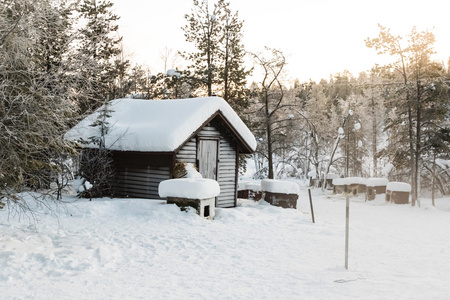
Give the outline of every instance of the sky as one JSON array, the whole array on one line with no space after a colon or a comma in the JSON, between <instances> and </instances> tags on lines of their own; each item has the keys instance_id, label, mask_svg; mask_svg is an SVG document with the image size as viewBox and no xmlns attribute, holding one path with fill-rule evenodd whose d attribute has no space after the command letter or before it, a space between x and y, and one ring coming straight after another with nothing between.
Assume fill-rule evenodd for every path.
<instances>
[{"instance_id":1,"label":"sky","mask_svg":"<svg viewBox=\"0 0 450 300\"><path fill-rule=\"evenodd\" d=\"M418 31L431 30L436 36L435 49L437 53L435 58L447 64L450 54L450 0L429 0L425 1L409 0L294 0L230 0L231 10L239 12L239 18L244 21L243 32L243 42L247 51L256 53L263 51L265 46L281 50L287 58L287 72L289 77L293 79L297 78L301 81L327 79L332 75L347 70L356 75L360 72L368 70L377 63L384 64L389 58L377 55L375 50L366 47L364 39L377 37L379 32L378 23L391 29L392 34L406 36L415 25ZM131 55L132 62L147 65L153 73L164 72L164 65L161 55L167 48L173 52L191 49L193 45L185 41L184 33L181 28L187 24L184 15L190 13L193 6L192 0L111 0L114 4L114 12L121 17L119 21L119 33L123 36L125 52ZM180 62L167 68L182 66ZM211 5L216 2L209 0Z\"/></svg>"}]
</instances>

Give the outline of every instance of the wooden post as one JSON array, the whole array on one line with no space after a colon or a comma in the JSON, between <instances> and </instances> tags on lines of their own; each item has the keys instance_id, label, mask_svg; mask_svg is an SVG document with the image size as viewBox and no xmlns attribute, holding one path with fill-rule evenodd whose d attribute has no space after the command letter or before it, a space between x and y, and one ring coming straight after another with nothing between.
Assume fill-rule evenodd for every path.
<instances>
[{"instance_id":1,"label":"wooden post","mask_svg":"<svg viewBox=\"0 0 450 300\"><path fill-rule=\"evenodd\" d=\"M345 239L345 267L348 271L348 259L349 241L349 196L347 193L346 200L346 220Z\"/></svg>"},{"instance_id":2,"label":"wooden post","mask_svg":"<svg viewBox=\"0 0 450 300\"><path fill-rule=\"evenodd\" d=\"M309 198L310 202L310 206L312 218L312 222L315 223L314 213L313 206L312 202L311 189L308 189Z\"/></svg>"}]
</instances>

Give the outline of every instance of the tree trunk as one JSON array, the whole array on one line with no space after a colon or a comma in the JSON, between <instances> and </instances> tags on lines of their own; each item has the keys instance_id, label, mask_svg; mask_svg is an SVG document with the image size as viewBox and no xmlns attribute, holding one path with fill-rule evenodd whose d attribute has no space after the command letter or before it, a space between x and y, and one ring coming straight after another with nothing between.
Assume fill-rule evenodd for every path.
<instances>
[{"instance_id":1,"label":"tree trunk","mask_svg":"<svg viewBox=\"0 0 450 300\"><path fill-rule=\"evenodd\" d=\"M227 34L225 44L225 49L224 68L224 92L223 96L225 101L228 102L229 102L229 84L228 80L229 74L229 63L230 65L229 58L229 50L230 44L229 46L229 41L228 32Z\"/></svg>"},{"instance_id":2,"label":"tree trunk","mask_svg":"<svg viewBox=\"0 0 450 300\"><path fill-rule=\"evenodd\" d=\"M340 139L338 136L337 138L334 145L330 158L325 174L327 174L328 174L332 164L334 156L338 147ZM322 184L322 192L324 189L325 184L326 180L326 175L325 175Z\"/></svg>"},{"instance_id":3,"label":"tree trunk","mask_svg":"<svg viewBox=\"0 0 450 300\"><path fill-rule=\"evenodd\" d=\"M212 96L212 62L211 37L213 29L213 25L210 25L208 28L209 32L208 33L207 40L208 38L207 45L207 84L208 96Z\"/></svg>"},{"instance_id":4,"label":"tree trunk","mask_svg":"<svg viewBox=\"0 0 450 300\"><path fill-rule=\"evenodd\" d=\"M346 162L345 169L345 177L349 177L349 137L349 126L347 123L347 128L345 144L345 164Z\"/></svg>"},{"instance_id":5,"label":"tree trunk","mask_svg":"<svg viewBox=\"0 0 450 300\"><path fill-rule=\"evenodd\" d=\"M432 205L435 206L435 185L436 167L436 153L433 153L433 158L432 175Z\"/></svg>"},{"instance_id":6,"label":"tree trunk","mask_svg":"<svg viewBox=\"0 0 450 300\"><path fill-rule=\"evenodd\" d=\"M267 129L268 155L268 178L270 179L274 179L273 163L273 159L271 133L271 128L270 117L268 117L267 120L267 124L266 131Z\"/></svg>"},{"instance_id":7,"label":"tree trunk","mask_svg":"<svg viewBox=\"0 0 450 300\"><path fill-rule=\"evenodd\" d=\"M415 179L414 177L415 183L415 192L416 200L420 207L420 167L419 169L420 163L421 141L421 106L420 83L417 79L417 106L416 110L417 110L416 130L416 134L415 157L415 166L414 173Z\"/></svg>"},{"instance_id":8,"label":"tree trunk","mask_svg":"<svg viewBox=\"0 0 450 300\"><path fill-rule=\"evenodd\" d=\"M415 185L416 181L415 180L415 151L413 141L414 136L413 135L413 128L412 111L410 105L408 101L408 117L409 137L410 151L411 175L412 193L411 198L412 196L412 201L411 205L415 207L416 201L416 197L415 190L416 192Z\"/></svg>"},{"instance_id":9,"label":"tree trunk","mask_svg":"<svg viewBox=\"0 0 450 300\"><path fill-rule=\"evenodd\" d=\"M270 179L274 179L273 164L272 142L271 127L271 114L269 111L269 96L266 90L265 97L265 102L266 122L267 139L268 147L268 178Z\"/></svg>"},{"instance_id":10,"label":"tree trunk","mask_svg":"<svg viewBox=\"0 0 450 300\"><path fill-rule=\"evenodd\" d=\"M372 143L373 163L373 177L377 177L378 174L377 169L377 160L376 156L377 150L377 125L376 118L377 120L375 105L374 98L372 92L372 135L373 135L372 139Z\"/></svg>"}]
</instances>

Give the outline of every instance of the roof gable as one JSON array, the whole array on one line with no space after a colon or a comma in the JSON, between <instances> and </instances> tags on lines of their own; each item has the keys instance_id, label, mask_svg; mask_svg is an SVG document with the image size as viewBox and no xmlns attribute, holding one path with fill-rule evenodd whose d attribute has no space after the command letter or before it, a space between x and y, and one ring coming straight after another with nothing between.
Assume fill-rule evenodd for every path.
<instances>
[{"instance_id":1,"label":"roof gable","mask_svg":"<svg viewBox=\"0 0 450 300\"><path fill-rule=\"evenodd\" d=\"M118 99L110 101L111 116L108 120L111 127L106 139L106 147L111 150L130 151L163 152L172 152L177 149L209 120L219 113L226 120L228 125L248 151L254 151L256 147L256 141L253 135L232 108L220 97L208 97L206 98L195 98L172 100L151 100L129 99ZM99 129L90 125L95 122L101 108L84 119L65 134L64 138L73 141L86 140L93 136L99 136ZM83 146L91 149L97 146L89 144Z\"/></svg>"}]
</instances>

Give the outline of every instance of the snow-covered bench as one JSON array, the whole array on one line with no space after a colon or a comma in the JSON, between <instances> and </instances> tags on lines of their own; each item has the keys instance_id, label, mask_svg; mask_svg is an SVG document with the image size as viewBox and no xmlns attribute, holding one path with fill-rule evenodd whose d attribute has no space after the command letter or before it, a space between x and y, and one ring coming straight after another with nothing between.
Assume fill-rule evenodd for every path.
<instances>
[{"instance_id":1,"label":"snow-covered bench","mask_svg":"<svg viewBox=\"0 0 450 300\"><path fill-rule=\"evenodd\" d=\"M297 184L293 182L289 181L276 180L270 179L264 179L261 183L261 187L264 193L264 200L269 203L276 206L280 206L284 208L297 208L297 203L299 188Z\"/></svg>"},{"instance_id":2,"label":"snow-covered bench","mask_svg":"<svg viewBox=\"0 0 450 300\"><path fill-rule=\"evenodd\" d=\"M163 198L167 198L167 204L175 204L184 209L187 207L192 207L197 210L197 212L201 217L214 218L215 214L215 199L220 193L220 188L218 182L212 179L196 178L180 178L178 179L173 179L162 181L159 185L159 196Z\"/></svg>"}]
</instances>

